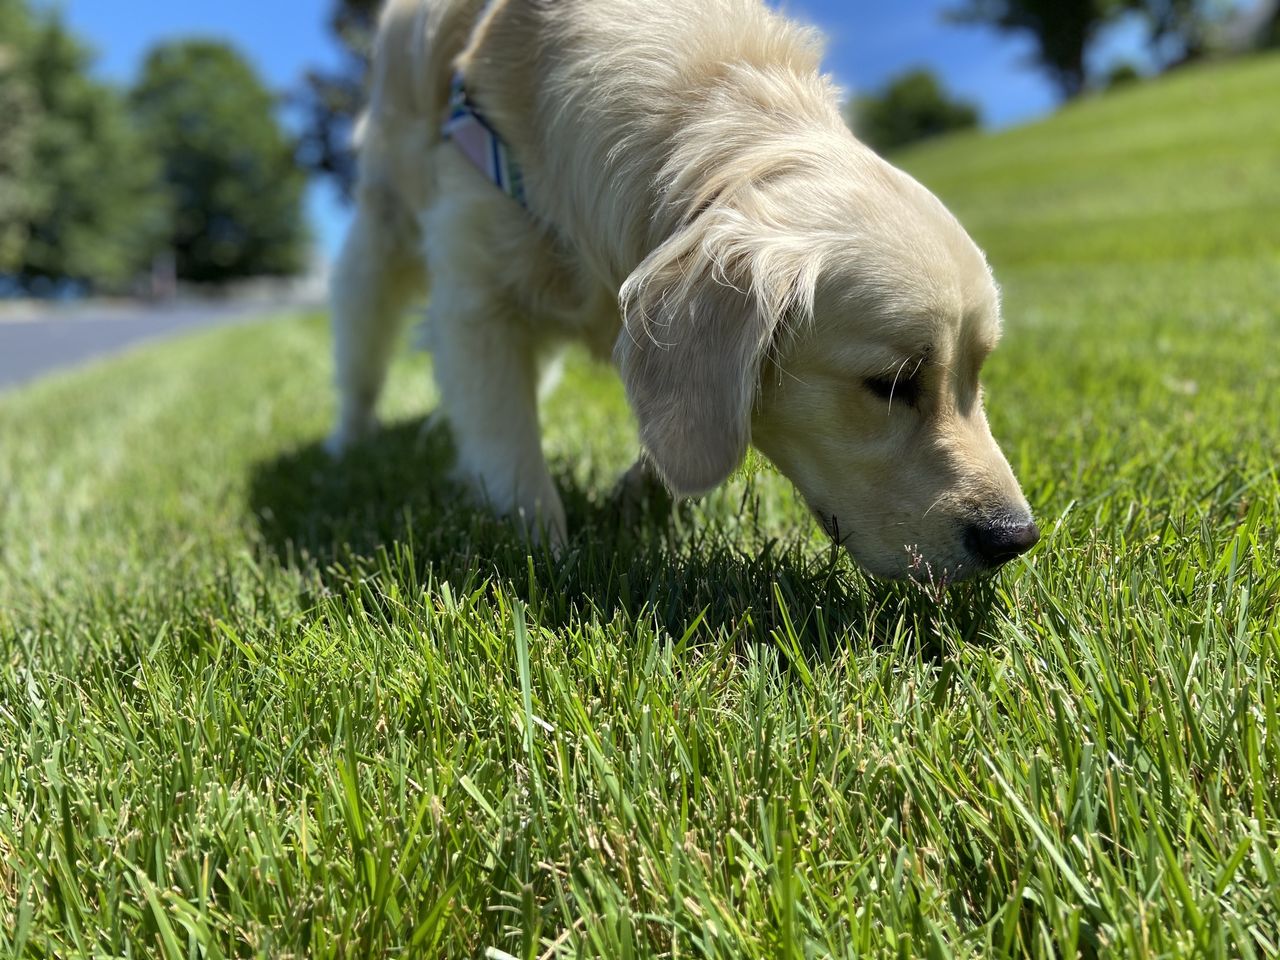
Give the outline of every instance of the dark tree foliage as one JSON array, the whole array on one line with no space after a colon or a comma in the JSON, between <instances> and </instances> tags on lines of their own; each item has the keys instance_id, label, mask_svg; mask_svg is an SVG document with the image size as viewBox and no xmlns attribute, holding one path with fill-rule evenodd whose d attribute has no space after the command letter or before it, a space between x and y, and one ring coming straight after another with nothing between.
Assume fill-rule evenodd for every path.
<instances>
[{"instance_id":1,"label":"dark tree foliage","mask_svg":"<svg viewBox=\"0 0 1280 960\"><path fill-rule=\"evenodd\" d=\"M1108 91L1115 90L1130 86L1142 80L1142 74L1136 66L1128 62L1120 62L1109 68L1101 82L1101 89Z\"/></svg>"},{"instance_id":2,"label":"dark tree foliage","mask_svg":"<svg viewBox=\"0 0 1280 960\"><path fill-rule=\"evenodd\" d=\"M973 104L950 98L932 72L918 68L895 78L879 93L854 99L850 104L848 121L856 133L868 145L882 153L916 142L950 132L977 127L980 121L979 111Z\"/></svg>"},{"instance_id":3,"label":"dark tree foliage","mask_svg":"<svg viewBox=\"0 0 1280 960\"><path fill-rule=\"evenodd\" d=\"M1272 11L1263 23L1258 32L1256 40L1257 46L1262 49L1280 48L1280 4L1276 4Z\"/></svg>"},{"instance_id":4,"label":"dark tree foliage","mask_svg":"<svg viewBox=\"0 0 1280 960\"><path fill-rule=\"evenodd\" d=\"M234 49L216 41L187 41L159 47L150 53L130 101L152 149L161 159L170 208L169 238L179 278L198 283L222 283L244 277L294 274L304 268L308 243L302 205L306 177L295 161L294 145L286 136L276 116L277 102L250 66Z\"/></svg>"},{"instance_id":5,"label":"dark tree foliage","mask_svg":"<svg viewBox=\"0 0 1280 960\"><path fill-rule=\"evenodd\" d=\"M38 114L34 91L22 67L19 50L30 39L29 24L15 4L0 0L0 72L0 275L15 270L21 262L27 227L38 209L33 184L35 126Z\"/></svg>"},{"instance_id":6,"label":"dark tree foliage","mask_svg":"<svg viewBox=\"0 0 1280 960\"><path fill-rule=\"evenodd\" d=\"M1191 52L1173 65L1206 54L1241 54L1253 51L1280 48L1280 0L1184 0L1183 4L1172 0L1163 0L1157 7L1193 8L1173 18L1174 29L1168 31L1179 41L1190 35L1191 41L1182 45Z\"/></svg>"},{"instance_id":7,"label":"dark tree foliage","mask_svg":"<svg viewBox=\"0 0 1280 960\"><path fill-rule=\"evenodd\" d=\"M117 93L90 78L90 54L54 14L37 14L26 0L0 0L0 169L0 271L34 292L66 280L113 290L125 286L147 266L156 249L163 224L163 207L156 168Z\"/></svg>"},{"instance_id":8,"label":"dark tree foliage","mask_svg":"<svg viewBox=\"0 0 1280 960\"><path fill-rule=\"evenodd\" d=\"M354 122L364 102L371 52L381 0L336 0L329 22L341 50L341 62L332 70L313 70L308 73L305 88L296 102L305 114L305 126L299 145L299 159L307 169L332 178L343 196L350 197L355 181L355 162L351 139Z\"/></svg>"},{"instance_id":9,"label":"dark tree foliage","mask_svg":"<svg viewBox=\"0 0 1280 960\"><path fill-rule=\"evenodd\" d=\"M1103 28L1122 17L1138 17L1146 24L1148 46L1154 63L1162 70L1200 59L1222 45L1214 37L1237 12L1228 0L966 0L963 6L948 11L947 17L957 22L987 25L1002 31L1030 36L1036 44L1036 62L1050 77L1065 100L1084 92L1090 81L1087 68L1087 53ZM1101 85L1106 86L1108 77L1101 77Z\"/></svg>"},{"instance_id":10,"label":"dark tree foliage","mask_svg":"<svg viewBox=\"0 0 1280 960\"><path fill-rule=\"evenodd\" d=\"M1084 91L1087 79L1086 54L1101 28L1124 10L1120 0L968 0L963 6L948 11L948 17L956 22L989 25L1003 32L1029 35L1036 44L1036 62L1048 75L1064 99L1076 97Z\"/></svg>"},{"instance_id":11,"label":"dark tree foliage","mask_svg":"<svg viewBox=\"0 0 1280 960\"><path fill-rule=\"evenodd\" d=\"M1250 0L1249 4L1229 6L1216 25L1218 37L1226 51L1232 53L1243 53L1280 47L1280 0ZM1230 0L1216 0L1220 3L1226 3Z\"/></svg>"},{"instance_id":12,"label":"dark tree foliage","mask_svg":"<svg viewBox=\"0 0 1280 960\"><path fill-rule=\"evenodd\" d=\"M1149 43L1153 54L1162 67L1175 66L1203 58L1210 51L1210 35L1218 12L1209 0L1126 0L1124 8L1141 16L1147 22Z\"/></svg>"}]
</instances>

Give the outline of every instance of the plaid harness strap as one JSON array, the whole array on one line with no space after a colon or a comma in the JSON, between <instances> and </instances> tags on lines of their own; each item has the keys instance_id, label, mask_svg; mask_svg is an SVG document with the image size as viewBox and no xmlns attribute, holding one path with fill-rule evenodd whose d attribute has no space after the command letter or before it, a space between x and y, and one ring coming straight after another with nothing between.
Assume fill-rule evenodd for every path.
<instances>
[{"instance_id":1,"label":"plaid harness strap","mask_svg":"<svg viewBox=\"0 0 1280 960\"><path fill-rule=\"evenodd\" d=\"M474 105L467 94L464 80L460 72L455 72L452 82L448 116L442 127L444 137L454 142L465 157L503 192L522 206L527 208L523 174L506 143Z\"/></svg>"}]
</instances>

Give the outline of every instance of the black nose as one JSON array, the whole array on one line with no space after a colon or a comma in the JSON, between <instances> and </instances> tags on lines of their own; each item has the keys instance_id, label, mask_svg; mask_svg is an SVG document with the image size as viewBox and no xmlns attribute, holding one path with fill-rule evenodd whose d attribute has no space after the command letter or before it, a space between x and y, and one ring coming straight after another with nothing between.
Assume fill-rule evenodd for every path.
<instances>
[{"instance_id":1,"label":"black nose","mask_svg":"<svg viewBox=\"0 0 1280 960\"><path fill-rule=\"evenodd\" d=\"M1040 539L1040 532L1034 521L1014 522L1004 520L970 525L966 533L966 544L988 567L997 567L1032 549Z\"/></svg>"}]
</instances>

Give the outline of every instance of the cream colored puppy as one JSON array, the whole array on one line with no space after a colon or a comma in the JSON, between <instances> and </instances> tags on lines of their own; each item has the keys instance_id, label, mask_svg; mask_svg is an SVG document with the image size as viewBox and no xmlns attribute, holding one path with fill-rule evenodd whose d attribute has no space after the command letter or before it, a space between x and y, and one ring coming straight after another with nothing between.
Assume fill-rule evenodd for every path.
<instances>
[{"instance_id":1,"label":"cream colored puppy","mask_svg":"<svg viewBox=\"0 0 1280 960\"><path fill-rule=\"evenodd\" d=\"M925 568L950 581L996 566L1032 546L1039 536L1024 498L986 423L978 372L999 337L999 296L982 254L939 200L854 139L841 119L837 91L820 72L816 37L751 0L393 0L381 17L371 102L361 125L359 207L336 274L333 301L341 414L330 446L338 452L370 431L393 342L410 301L430 292L429 338L444 411L456 436L459 475L493 506L558 544L566 537L564 512L542 452L537 404L541 371L562 343L578 339L616 360L649 463L677 496L698 495L722 483L753 443L791 479L832 535L872 574L897 578ZM443 133L455 70L471 102L522 169L527 207L511 198Z\"/></svg>"}]
</instances>

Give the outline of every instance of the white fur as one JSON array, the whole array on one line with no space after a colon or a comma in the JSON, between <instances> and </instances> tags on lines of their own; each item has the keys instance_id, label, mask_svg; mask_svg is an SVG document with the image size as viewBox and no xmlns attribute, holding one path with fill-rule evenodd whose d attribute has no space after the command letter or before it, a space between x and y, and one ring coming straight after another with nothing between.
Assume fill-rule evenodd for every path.
<instances>
[{"instance_id":1,"label":"white fur","mask_svg":"<svg viewBox=\"0 0 1280 960\"><path fill-rule=\"evenodd\" d=\"M722 482L753 442L793 480L815 511L869 570L889 576L908 573L912 551L949 578L974 571L963 530L986 519L1030 520L1024 499L985 423L976 374L999 332L998 296L981 253L933 195L857 142L842 123L836 90L820 72L816 37L753 0L494 0L392 0L382 15L371 104L362 124L359 211L334 282L334 323L342 412L330 446L338 452L372 429L377 398L404 307L430 290L430 340L445 413L455 433L459 475L496 509L558 544L567 536L564 513L542 453L536 401L541 370L564 340L581 340L617 361L649 461L677 494L698 494ZM439 131L454 67L462 69L470 94L510 146L525 172L530 209L525 211L486 180ZM888 405L867 390L866 379L914 371L921 403Z\"/></svg>"}]
</instances>

